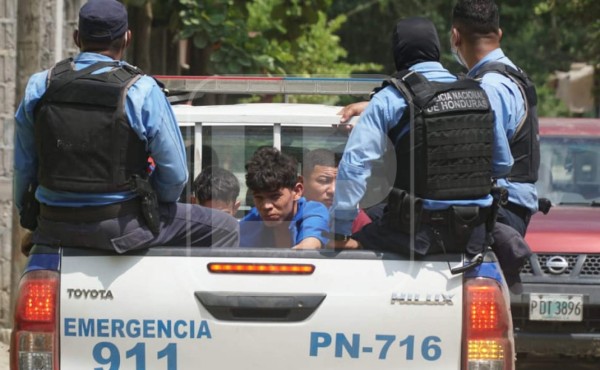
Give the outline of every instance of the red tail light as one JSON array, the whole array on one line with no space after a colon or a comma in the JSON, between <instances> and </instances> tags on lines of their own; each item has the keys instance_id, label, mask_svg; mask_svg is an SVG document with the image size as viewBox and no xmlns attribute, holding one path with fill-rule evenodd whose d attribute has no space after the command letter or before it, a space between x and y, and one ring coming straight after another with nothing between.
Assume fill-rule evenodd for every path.
<instances>
[{"instance_id":1,"label":"red tail light","mask_svg":"<svg viewBox=\"0 0 600 370\"><path fill-rule=\"evenodd\" d=\"M207 267L211 273L243 274L281 274L304 275L309 275L313 273L315 269L315 266L310 264L275 264L247 263L209 263Z\"/></svg>"},{"instance_id":2,"label":"red tail light","mask_svg":"<svg viewBox=\"0 0 600 370\"><path fill-rule=\"evenodd\" d=\"M514 341L512 333L512 323L507 296L503 292L501 287L496 280L485 278L465 279L464 293L463 348L463 369L513 370L514 358Z\"/></svg>"},{"instance_id":3,"label":"red tail light","mask_svg":"<svg viewBox=\"0 0 600 370\"><path fill-rule=\"evenodd\" d=\"M23 276L20 282L15 311L14 324L11 341L11 370L58 369L58 336L57 327L59 279L58 271L39 270L30 272Z\"/></svg>"}]
</instances>

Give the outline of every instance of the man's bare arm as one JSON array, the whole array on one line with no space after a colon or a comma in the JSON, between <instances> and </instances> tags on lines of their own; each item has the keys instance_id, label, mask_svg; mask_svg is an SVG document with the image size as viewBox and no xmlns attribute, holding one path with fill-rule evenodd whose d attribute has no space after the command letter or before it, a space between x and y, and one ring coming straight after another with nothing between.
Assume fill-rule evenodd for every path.
<instances>
[{"instance_id":1,"label":"man's bare arm","mask_svg":"<svg viewBox=\"0 0 600 370\"><path fill-rule=\"evenodd\" d=\"M322 244L321 242L318 238L314 237L308 237L304 239L299 243L292 248L293 249L318 249L322 248Z\"/></svg>"},{"instance_id":2,"label":"man's bare arm","mask_svg":"<svg viewBox=\"0 0 600 370\"><path fill-rule=\"evenodd\" d=\"M328 248L341 249L361 249L361 245L357 240L350 238L349 239L344 241L338 240L332 240L327 244Z\"/></svg>"}]
</instances>

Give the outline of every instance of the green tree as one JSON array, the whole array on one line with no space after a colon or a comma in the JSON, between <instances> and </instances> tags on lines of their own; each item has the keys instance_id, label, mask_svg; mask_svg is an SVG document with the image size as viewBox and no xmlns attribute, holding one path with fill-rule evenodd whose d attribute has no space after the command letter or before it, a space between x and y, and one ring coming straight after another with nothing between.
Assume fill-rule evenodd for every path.
<instances>
[{"instance_id":1,"label":"green tree","mask_svg":"<svg viewBox=\"0 0 600 370\"><path fill-rule=\"evenodd\" d=\"M500 10L500 21L503 32L502 48L509 57L532 77L538 88L540 97L539 108L540 115L568 115L566 108L555 98L551 87L546 83L555 70L568 70L571 62L587 62L597 66L600 61L600 0L497 0ZM375 62L384 66L383 73L390 73L394 71L390 41L390 36L395 24L399 19L411 16L422 16L430 18L437 28L442 48L441 63L453 72L462 71L451 55L449 44L449 32L451 13L455 1L439 0L407 0L403 1L383 0L335 0L329 11L330 16L345 14L349 19L340 29L341 44L348 52L348 62L353 63ZM600 95L596 90L596 97Z\"/></svg>"},{"instance_id":2,"label":"green tree","mask_svg":"<svg viewBox=\"0 0 600 370\"><path fill-rule=\"evenodd\" d=\"M347 74L352 71L372 67L372 65L360 65L350 66L344 62L345 52L339 44L339 39L334 33L345 20L344 16L329 20L324 11L330 4L332 0L256 0L252 1L214 0L199 2L195 0L179 0L180 38L192 38L194 47L207 57L201 59L202 65L199 70L205 74L246 74L250 73L269 74L295 74L336 73Z\"/></svg>"},{"instance_id":3,"label":"green tree","mask_svg":"<svg viewBox=\"0 0 600 370\"><path fill-rule=\"evenodd\" d=\"M572 62L584 62L597 66L600 61L600 2L593 0L513 0L501 2L501 24L504 31L503 48L511 58L532 77L538 87L539 103L539 115L544 116L569 116L568 108L554 97L553 87L548 84L556 70L569 70ZM600 96L596 90L596 99Z\"/></svg>"}]
</instances>

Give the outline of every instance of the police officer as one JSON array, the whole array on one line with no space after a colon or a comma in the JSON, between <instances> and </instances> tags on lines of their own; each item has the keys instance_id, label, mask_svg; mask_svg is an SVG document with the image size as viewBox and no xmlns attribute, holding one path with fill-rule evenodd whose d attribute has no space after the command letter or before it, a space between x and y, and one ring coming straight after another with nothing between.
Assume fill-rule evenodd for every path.
<instances>
[{"instance_id":1,"label":"police officer","mask_svg":"<svg viewBox=\"0 0 600 370\"><path fill-rule=\"evenodd\" d=\"M508 202L499 210L498 221L511 226L524 236L532 214L538 211L538 199L535 184L537 179L540 160L538 122L536 110L537 98L534 85L524 72L517 67L503 52L500 46L502 31L499 26L499 10L493 0L459 0L454 7L452 15L451 42L453 54L458 62L468 70L468 77L481 78L482 86L488 95L498 120L504 125L504 130L509 141L514 163L510 174L497 180L498 185L508 190Z\"/></svg>"},{"instance_id":2,"label":"police officer","mask_svg":"<svg viewBox=\"0 0 600 370\"><path fill-rule=\"evenodd\" d=\"M504 176L509 172L513 162L501 123L493 115L486 95L474 80L459 81L439 63L439 40L433 22L423 18L410 18L399 21L393 33L394 58L397 72L391 84L378 91L372 98L356 126L352 129L338 171L332 215L336 237L344 242L350 235L350 225L356 214L358 204L365 192L367 179L370 175L370 162L381 158L390 143L396 153L397 167L396 180L383 218L366 226L346 242L370 249L385 249L422 255L435 252L464 251L473 256L480 253L486 243L486 220L491 208L490 184L493 176Z\"/></svg>"},{"instance_id":3,"label":"police officer","mask_svg":"<svg viewBox=\"0 0 600 370\"><path fill-rule=\"evenodd\" d=\"M33 75L27 85L24 98L16 112L15 155L15 205L21 212L32 207L23 201L28 189L35 188L35 198L40 204L39 215L32 239L34 243L61 246L87 247L114 250L121 253L136 249L160 245L223 246L237 246L239 237L237 222L232 216L195 205L176 203L188 178L184 145L171 107L155 80L121 60L131 40L125 5L115 0L90 0L80 8L78 29L72 35L81 52L76 56L58 63L50 69ZM148 157L153 159L156 167L148 177Z\"/></svg>"}]
</instances>

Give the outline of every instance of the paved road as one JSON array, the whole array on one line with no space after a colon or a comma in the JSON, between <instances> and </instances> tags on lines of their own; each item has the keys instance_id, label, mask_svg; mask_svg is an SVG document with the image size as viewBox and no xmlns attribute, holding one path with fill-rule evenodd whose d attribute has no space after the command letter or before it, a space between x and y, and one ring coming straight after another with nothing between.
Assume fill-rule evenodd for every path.
<instances>
[{"instance_id":1,"label":"paved road","mask_svg":"<svg viewBox=\"0 0 600 370\"><path fill-rule=\"evenodd\" d=\"M596 370L600 369L600 360L595 361L589 360L570 359L560 358L534 358L518 358L517 363L516 370L566 370L564 369L573 370Z\"/></svg>"}]
</instances>

